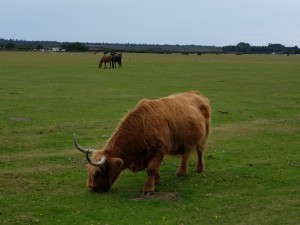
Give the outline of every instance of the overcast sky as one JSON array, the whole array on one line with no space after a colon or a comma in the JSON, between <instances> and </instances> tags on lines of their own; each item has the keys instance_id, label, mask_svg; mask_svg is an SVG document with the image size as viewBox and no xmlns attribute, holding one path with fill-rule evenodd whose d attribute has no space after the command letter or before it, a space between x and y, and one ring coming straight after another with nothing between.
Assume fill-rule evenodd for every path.
<instances>
[{"instance_id":1,"label":"overcast sky","mask_svg":"<svg viewBox=\"0 0 300 225\"><path fill-rule=\"evenodd\" d=\"M278 43L288 46L300 46L300 0L105 0L1 0L0 9L0 38L11 39L90 42L157 44L179 44L212 45L216 46L235 45L241 42L246 42L252 45L268 45L268 43Z\"/></svg>"}]
</instances>

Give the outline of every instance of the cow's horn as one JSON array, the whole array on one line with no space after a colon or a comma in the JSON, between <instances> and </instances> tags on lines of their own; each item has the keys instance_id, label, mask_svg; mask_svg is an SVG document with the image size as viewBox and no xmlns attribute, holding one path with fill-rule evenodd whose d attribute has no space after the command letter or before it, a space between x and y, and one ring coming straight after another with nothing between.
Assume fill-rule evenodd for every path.
<instances>
[{"instance_id":1,"label":"cow's horn","mask_svg":"<svg viewBox=\"0 0 300 225\"><path fill-rule=\"evenodd\" d=\"M95 150L91 149L88 149L84 148L77 143L75 132L74 133L73 137L74 143L75 145L78 150L84 153L91 153Z\"/></svg>"},{"instance_id":2,"label":"cow's horn","mask_svg":"<svg viewBox=\"0 0 300 225\"><path fill-rule=\"evenodd\" d=\"M103 167L105 163L106 159L105 155L104 157L103 155L100 159L100 161L96 162L92 161L89 157L89 153L87 151L86 156L87 160L91 165L96 166L102 166Z\"/></svg>"}]
</instances>

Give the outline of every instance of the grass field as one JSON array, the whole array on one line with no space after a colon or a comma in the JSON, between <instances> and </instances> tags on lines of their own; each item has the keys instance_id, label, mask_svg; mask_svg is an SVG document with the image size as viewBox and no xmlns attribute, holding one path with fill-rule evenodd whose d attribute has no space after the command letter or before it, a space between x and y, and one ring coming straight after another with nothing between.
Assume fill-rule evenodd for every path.
<instances>
[{"instance_id":1,"label":"grass field","mask_svg":"<svg viewBox=\"0 0 300 225\"><path fill-rule=\"evenodd\" d=\"M135 54L123 53L123 69L108 70L98 69L99 54L81 53L0 52L0 218L1 224L93 224L110 225L153 224L188 225L193 224L298 225L300 218L300 56L258 55L227 55ZM101 148L125 113L143 98L155 98L195 89L200 91L210 99L213 111L212 122L212 131L205 156L206 166L205 174L195 174L195 154L189 162L189 172L187 177L176 177L175 174L180 158L167 157L161 167L162 184L158 186L156 194L150 198L143 198L140 193L146 178L146 172L135 173L124 171L120 178L108 193L98 194L88 192L85 186L87 177L85 156L76 150L71 139L74 131L79 141L85 147Z\"/></svg>"}]
</instances>

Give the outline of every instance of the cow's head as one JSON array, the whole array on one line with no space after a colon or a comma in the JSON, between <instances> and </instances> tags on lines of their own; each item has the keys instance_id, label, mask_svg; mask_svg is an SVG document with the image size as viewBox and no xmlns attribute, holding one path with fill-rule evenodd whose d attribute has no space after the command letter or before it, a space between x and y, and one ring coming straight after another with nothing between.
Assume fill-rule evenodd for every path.
<instances>
[{"instance_id":1,"label":"cow's head","mask_svg":"<svg viewBox=\"0 0 300 225\"><path fill-rule=\"evenodd\" d=\"M84 152L89 163L88 168L88 176L87 185L90 190L96 192L105 192L109 190L119 176L122 170L123 164L123 160L119 158L109 156L103 152L84 148L80 146L77 142L74 133L74 141L75 145L79 151ZM91 158L90 159L89 154L92 154Z\"/></svg>"}]
</instances>

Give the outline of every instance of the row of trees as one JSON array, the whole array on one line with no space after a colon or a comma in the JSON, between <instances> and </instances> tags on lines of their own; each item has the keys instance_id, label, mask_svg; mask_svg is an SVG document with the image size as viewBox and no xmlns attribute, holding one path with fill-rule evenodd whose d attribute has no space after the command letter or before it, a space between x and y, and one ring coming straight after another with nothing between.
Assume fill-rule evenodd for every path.
<instances>
[{"instance_id":1,"label":"row of trees","mask_svg":"<svg viewBox=\"0 0 300 225\"><path fill-rule=\"evenodd\" d=\"M243 53L249 54L254 53L265 53L269 54L273 53L282 54L300 54L300 50L297 46L293 47L285 47L284 45L280 44L273 44L269 43L268 46L251 46L249 43L241 42L235 46L228 46L222 47L222 52L226 52Z\"/></svg>"},{"instance_id":2,"label":"row of trees","mask_svg":"<svg viewBox=\"0 0 300 225\"><path fill-rule=\"evenodd\" d=\"M58 43L60 42L39 41L41 42L33 41L33 42L21 40L10 40L0 39L0 47L2 44L2 49L11 50L35 50L57 48L66 50L67 51L92 51L96 52L103 51L109 52L113 51L132 52L137 52L144 53L142 52L167 53L177 52L182 53L192 53L215 52L221 52L221 47L209 46L187 45L173 45L143 44L132 44L128 43L124 44L114 43L82 43L78 42L72 43L68 42Z\"/></svg>"},{"instance_id":3,"label":"row of trees","mask_svg":"<svg viewBox=\"0 0 300 225\"><path fill-rule=\"evenodd\" d=\"M61 48L66 50L67 51L73 51L82 52L89 51L89 48L85 45L81 43L77 42L73 43L68 43L61 45Z\"/></svg>"},{"instance_id":4,"label":"row of trees","mask_svg":"<svg viewBox=\"0 0 300 225\"><path fill-rule=\"evenodd\" d=\"M260 53L269 54L273 53L280 54L300 54L300 50L297 46L293 47L286 47L281 44L268 44L268 46L251 46L249 43L241 42L234 46L233 45L221 47L211 46L183 45L163 45L139 44L97 43L86 43L74 42L76 43L65 42L37 41L11 40L0 39L0 50L20 50L27 51L32 50L63 49L70 52L75 51L79 52L92 51L98 52L99 51L104 51L109 52L114 51L137 52L170 53L174 52L183 53L196 53L200 54L205 53L241 53L245 54Z\"/></svg>"},{"instance_id":5,"label":"row of trees","mask_svg":"<svg viewBox=\"0 0 300 225\"><path fill-rule=\"evenodd\" d=\"M42 42L44 41L39 42L33 41L35 42L26 41L10 40L0 39L0 50L18 50L22 51L39 50L47 50L55 48L56 49L63 49L66 51L75 51L80 52L89 51L89 47L88 46L84 44L79 42L71 43L48 42Z\"/></svg>"}]
</instances>

